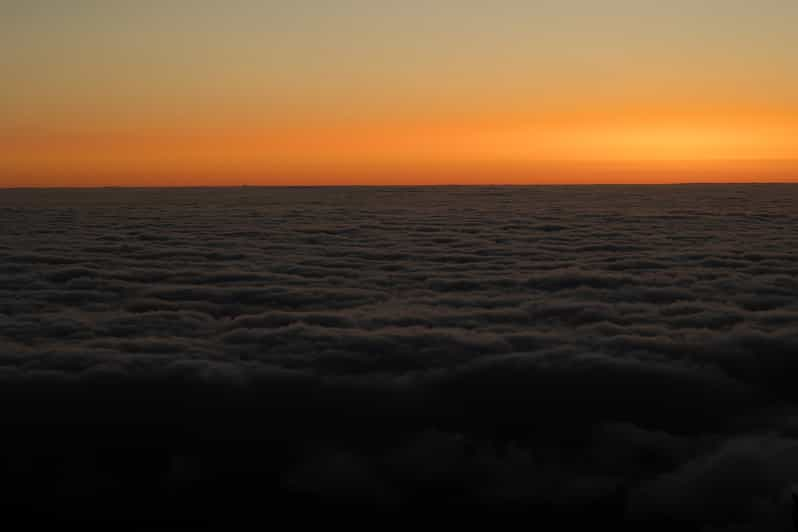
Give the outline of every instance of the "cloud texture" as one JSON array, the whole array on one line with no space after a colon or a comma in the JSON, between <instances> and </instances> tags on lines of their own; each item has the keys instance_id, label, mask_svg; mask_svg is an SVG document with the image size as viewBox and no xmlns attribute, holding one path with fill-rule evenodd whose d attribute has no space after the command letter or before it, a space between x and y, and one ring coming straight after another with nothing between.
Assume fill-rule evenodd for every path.
<instances>
[{"instance_id":1,"label":"cloud texture","mask_svg":"<svg viewBox=\"0 0 798 532\"><path fill-rule=\"evenodd\" d=\"M202 189L171 190L3 191L0 200L0 397L4 406L4 505L77 520L120 516L220 519L218 507L254 514L310 507L408 515L416 510L446 515L522 513L529 522L576 519L667 523L724 530L789 530L789 485L798 478L798 229L797 186L701 186L665 187Z\"/></svg>"}]
</instances>

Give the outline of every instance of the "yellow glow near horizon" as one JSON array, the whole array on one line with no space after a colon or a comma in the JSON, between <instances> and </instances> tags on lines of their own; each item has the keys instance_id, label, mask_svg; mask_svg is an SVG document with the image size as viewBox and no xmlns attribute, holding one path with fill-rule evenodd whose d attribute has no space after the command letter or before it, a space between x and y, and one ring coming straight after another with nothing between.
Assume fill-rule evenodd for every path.
<instances>
[{"instance_id":1,"label":"yellow glow near horizon","mask_svg":"<svg viewBox=\"0 0 798 532\"><path fill-rule=\"evenodd\" d=\"M519 170L544 165L556 169L557 164L635 162L639 171L655 171L669 162L690 161L709 163L735 161L794 161L798 150L798 137L792 123L746 118L735 120L653 118L622 121L593 116L580 120L555 116L514 124L505 120L438 123L378 123L357 125L286 127L244 130L214 129L187 131L150 130L5 136L4 145L9 147L0 158L0 172L8 174L76 176L84 178L110 175L127 180L153 171L161 175L215 175L218 180L227 171L235 183L245 174L267 180L276 173L294 174L371 172L374 176L399 171L439 171L448 167L461 170L469 165L478 173L513 165Z\"/></svg>"}]
</instances>

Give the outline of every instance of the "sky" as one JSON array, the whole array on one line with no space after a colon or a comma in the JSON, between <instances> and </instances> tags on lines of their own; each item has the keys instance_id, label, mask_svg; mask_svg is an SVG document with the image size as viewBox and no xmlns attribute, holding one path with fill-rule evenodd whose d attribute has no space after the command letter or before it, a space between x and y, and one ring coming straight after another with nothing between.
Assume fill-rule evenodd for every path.
<instances>
[{"instance_id":1,"label":"sky","mask_svg":"<svg viewBox=\"0 0 798 532\"><path fill-rule=\"evenodd\" d=\"M333 2L207 1L4 0L0 5L0 186L506 183L728 181L781 181L798 179L798 31L798 4L793 0L720 0L491 1L384 2L349 0Z\"/></svg>"}]
</instances>

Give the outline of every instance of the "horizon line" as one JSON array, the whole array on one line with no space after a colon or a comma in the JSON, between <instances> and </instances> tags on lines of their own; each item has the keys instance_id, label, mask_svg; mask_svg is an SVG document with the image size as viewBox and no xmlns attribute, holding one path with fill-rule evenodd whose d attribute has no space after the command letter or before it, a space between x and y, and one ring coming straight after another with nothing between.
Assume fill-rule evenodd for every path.
<instances>
[{"instance_id":1,"label":"horizon line","mask_svg":"<svg viewBox=\"0 0 798 532\"><path fill-rule=\"evenodd\" d=\"M636 187L703 186L709 185L718 186L740 185L747 186L790 185L798 185L798 179L774 181L690 181L656 182L649 183L641 182L607 182L595 183L574 182L552 183L446 183L404 184L273 184L209 185L76 185L58 186L38 185L0 186L0 190L13 190L18 191L37 190L139 190L178 189L278 189L301 188L305 189L338 188L478 188L493 187L516 188L539 187Z\"/></svg>"}]
</instances>

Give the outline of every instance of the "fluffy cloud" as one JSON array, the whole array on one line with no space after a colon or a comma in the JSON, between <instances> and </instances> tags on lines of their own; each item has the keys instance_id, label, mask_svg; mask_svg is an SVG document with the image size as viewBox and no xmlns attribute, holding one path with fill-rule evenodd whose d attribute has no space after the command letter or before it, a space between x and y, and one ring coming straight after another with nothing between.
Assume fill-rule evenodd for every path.
<instances>
[{"instance_id":1,"label":"fluffy cloud","mask_svg":"<svg viewBox=\"0 0 798 532\"><path fill-rule=\"evenodd\" d=\"M786 491L795 474L795 356L798 351L798 191L795 187L687 186L683 187L474 188L4 191L0 199L0 397L9 408L4 418L2 497L7 508L81 519L89 517L75 499L107 507L94 517L111 520L134 511L143 519L223 519L224 507L257 518L256 506L271 514L318 508L328 512L456 515L466 518L513 513L538 523L619 523L626 519L732 529L781 529L790 511Z\"/></svg>"}]
</instances>

